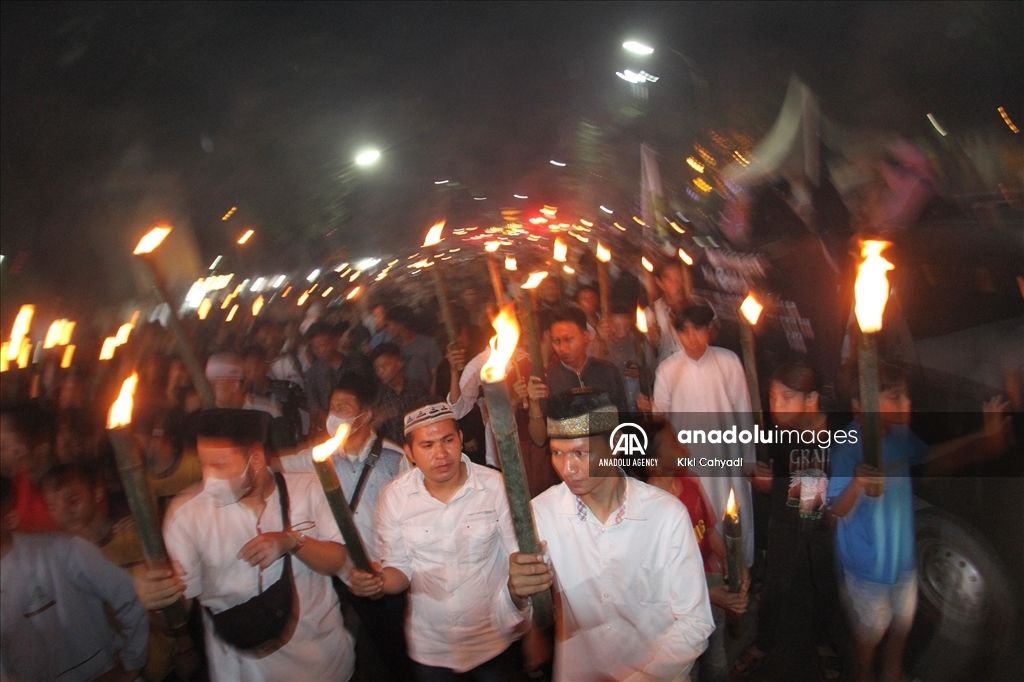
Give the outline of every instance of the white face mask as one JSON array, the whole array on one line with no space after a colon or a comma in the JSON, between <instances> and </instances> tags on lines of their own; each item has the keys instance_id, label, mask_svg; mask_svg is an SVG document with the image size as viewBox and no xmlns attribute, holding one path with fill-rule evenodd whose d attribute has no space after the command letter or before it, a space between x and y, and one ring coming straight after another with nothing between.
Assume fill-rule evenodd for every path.
<instances>
[{"instance_id":1,"label":"white face mask","mask_svg":"<svg viewBox=\"0 0 1024 682\"><path fill-rule=\"evenodd\" d=\"M367 413L364 411L355 417L347 418L338 417L332 414L329 414L326 421L326 429L330 437L335 436L339 427L343 424L348 424L350 428L350 433L356 429L355 422Z\"/></svg>"},{"instance_id":2,"label":"white face mask","mask_svg":"<svg viewBox=\"0 0 1024 682\"><path fill-rule=\"evenodd\" d=\"M208 478L204 480L203 490L213 498L215 506L222 507L236 503L251 492L254 487L256 473L251 467L251 457L243 472L237 477L225 479Z\"/></svg>"}]
</instances>

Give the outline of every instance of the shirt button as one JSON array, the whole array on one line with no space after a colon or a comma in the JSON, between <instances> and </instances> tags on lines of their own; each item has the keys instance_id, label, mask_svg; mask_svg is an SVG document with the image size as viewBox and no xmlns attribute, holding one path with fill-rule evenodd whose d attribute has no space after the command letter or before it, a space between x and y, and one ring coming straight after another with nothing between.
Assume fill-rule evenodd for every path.
<instances>
[{"instance_id":1,"label":"shirt button","mask_svg":"<svg viewBox=\"0 0 1024 682\"><path fill-rule=\"evenodd\" d=\"M609 598L609 594L608 593L604 593L603 596L605 599Z\"/></svg>"},{"instance_id":2,"label":"shirt button","mask_svg":"<svg viewBox=\"0 0 1024 682\"><path fill-rule=\"evenodd\" d=\"M602 560L601 563L602 566L607 566L608 562L607 560Z\"/></svg>"}]
</instances>

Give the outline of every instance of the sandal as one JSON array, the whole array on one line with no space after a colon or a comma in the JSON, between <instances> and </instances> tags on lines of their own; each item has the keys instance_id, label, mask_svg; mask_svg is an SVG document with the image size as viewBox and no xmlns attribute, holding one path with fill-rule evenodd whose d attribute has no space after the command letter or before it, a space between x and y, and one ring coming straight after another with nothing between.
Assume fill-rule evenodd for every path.
<instances>
[{"instance_id":1,"label":"sandal","mask_svg":"<svg viewBox=\"0 0 1024 682\"><path fill-rule=\"evenodd\" d=\"M730 669L727 678L728 682L732 682L745 677L762 667L768 658L768 654L762 651L755 646L751 646L736 660Z\"/></svg>"},{"instance_id":2,"label":"sandal","mask_svg":"<svg viewBox=\"0 0 1024 682\"><path fill-rule=\"evenodd\" d=\"M823 682L833 682L839 679L842 674L842 670L838 654L830 647L818 647L817 652L817 664L819 680Z\"/></svg>"}]
</instances>

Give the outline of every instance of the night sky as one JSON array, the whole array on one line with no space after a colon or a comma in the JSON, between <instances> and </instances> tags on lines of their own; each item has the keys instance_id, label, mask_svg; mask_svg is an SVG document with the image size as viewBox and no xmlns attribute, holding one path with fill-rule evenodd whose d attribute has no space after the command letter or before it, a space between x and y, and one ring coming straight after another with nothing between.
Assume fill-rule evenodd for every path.
<instances>
[{"instance_id":1,"label":"night sky","mask_svg":"<svg viewBox=\"0 0 1024 682\"><path fill-rule=\"evenodd\" d=\"M357 256L413 245L429 222L440 215L484 222L520 192L539 200L559 201L559 172L548 160L570 157L583 120L606 129L624 178L635 184L640 169L635 144L648 139L666 159L683 158L708 127L730 126L757 137L770 126L793 72L820 94L823 112L843 126L924 135L931 129L924 115L930 112L955 132L1002 125L995 108L1003 105L1024 122L1022 3L806 3L538 4L463 3L4 4L2 19L2 143L0 147L0 244L3 260L3 314L30 298L49 298L69 307L123 299L136 291L126 255L141 232L160 219L194 235L201 269L218 254L247 258L251 267L279 271L310 265L340 244ZM637 65L659 75L641 120L624 118L630 88L613 73ZM710 97L702 110L685 67L662 46L685 53L708 80ZM634 37L660 48L644 66L630 60L620 45ZM353 154L367 145L382 149L382 161L371 171L351 168ZM249 226L258 236L243 256L233 242ZM232 205L240 208L229 221L220 219Z\"/></svg>"}]
</instances>

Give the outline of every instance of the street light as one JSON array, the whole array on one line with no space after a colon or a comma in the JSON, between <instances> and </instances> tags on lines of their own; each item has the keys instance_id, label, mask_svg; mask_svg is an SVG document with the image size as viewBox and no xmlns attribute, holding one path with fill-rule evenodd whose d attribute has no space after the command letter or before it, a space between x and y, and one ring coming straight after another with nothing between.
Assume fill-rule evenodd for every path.
<instances>
[{"instance_id":1,"label":"street light","mask_svg":"<svg viewBox=\"0 0 1024 682\"><path fill-rule=\"evenodd\" d=\"M654 48L643 44L637 41L630 40L623 43L622 47L628 51L632 52L639 55L649 55L654 52Z\"/></svg>"},{"instance_id":2,"label":"street light","mask_svg":"<svg viewBox=\"0 0 1024 682\"><path fill-rule=\"evenodd\" d=\"M362 166L366 166L371 165L378 161L381 155L380 151L371 149L360 152L355 158L355 164Z\"/></svg>"}]
</instances>

